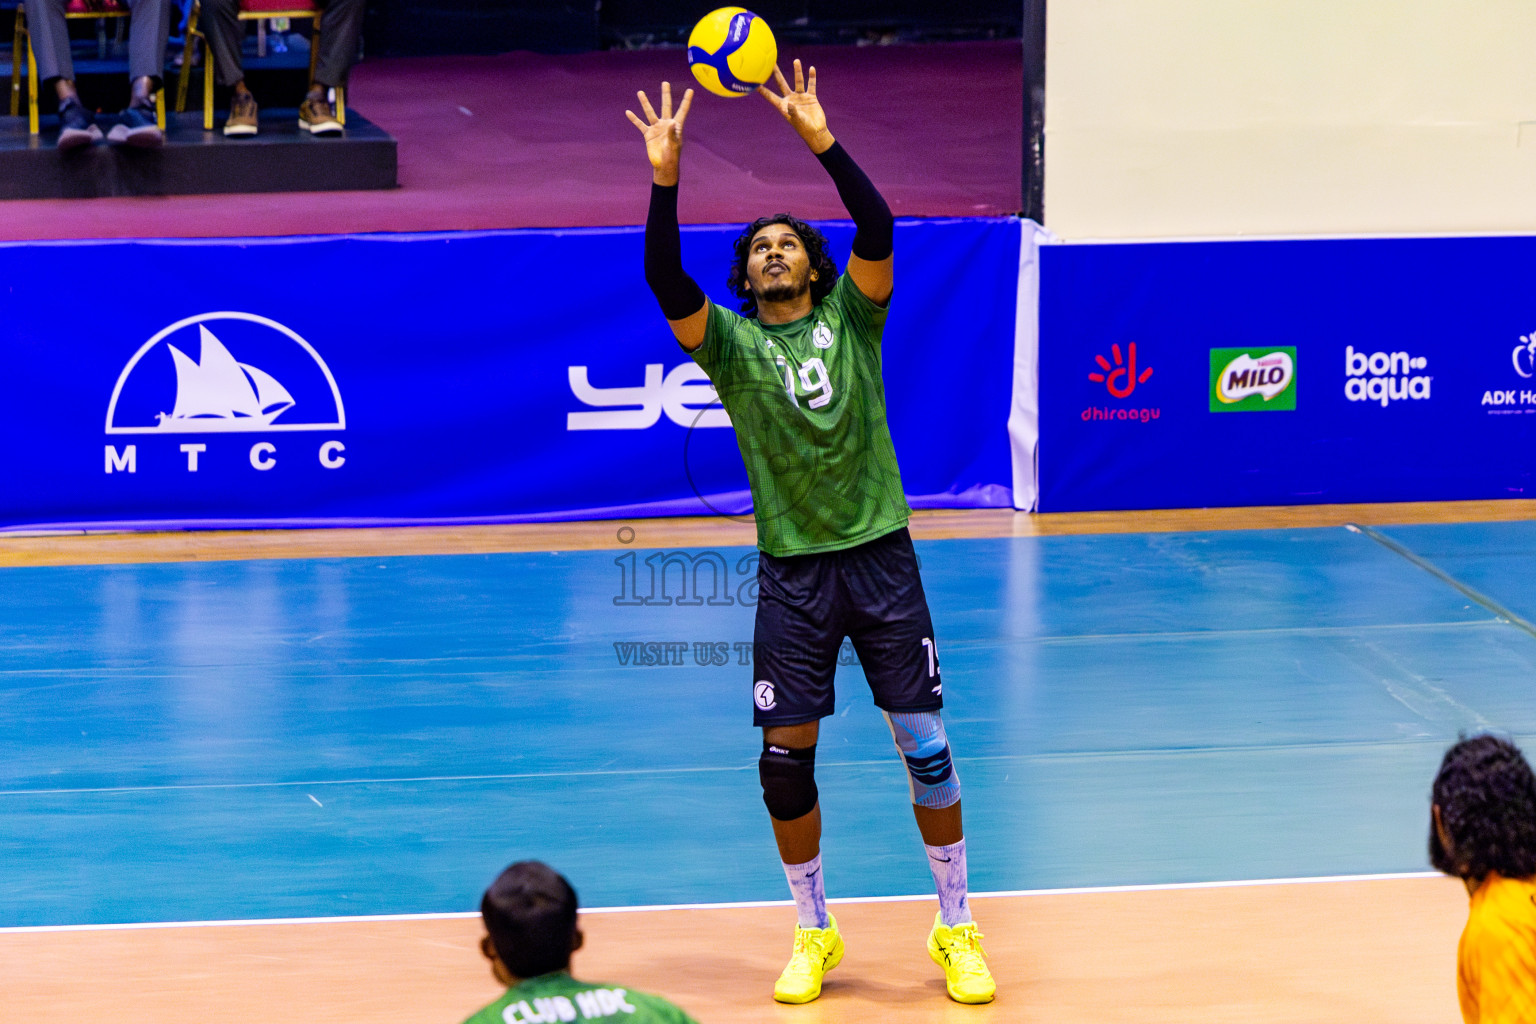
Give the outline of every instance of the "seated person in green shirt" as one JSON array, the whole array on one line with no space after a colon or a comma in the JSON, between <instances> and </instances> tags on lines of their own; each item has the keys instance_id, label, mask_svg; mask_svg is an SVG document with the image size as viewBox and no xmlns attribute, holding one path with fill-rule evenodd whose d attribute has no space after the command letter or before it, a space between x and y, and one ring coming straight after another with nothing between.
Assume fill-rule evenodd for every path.
<instances>
[{"instance_id":1,"label":"seated person in green shirt","mask_svg":"<svg viewBox=\"0 0 1536 1024\"><path fill-rule=\"evenodd\" d=\"M583 936L577 925L577 896L567 880L548 866L538 861L522 861L509 866L485 892L480 908L487 933L480 945L498 981L508 986L507 993L468 1018L464 1024L531 1024L608 1019L646 1024L696 1024L684 1011L658 997L607 984L576 981L569 972L571 954L582 946Z\"/></svg>"}]
</instances>

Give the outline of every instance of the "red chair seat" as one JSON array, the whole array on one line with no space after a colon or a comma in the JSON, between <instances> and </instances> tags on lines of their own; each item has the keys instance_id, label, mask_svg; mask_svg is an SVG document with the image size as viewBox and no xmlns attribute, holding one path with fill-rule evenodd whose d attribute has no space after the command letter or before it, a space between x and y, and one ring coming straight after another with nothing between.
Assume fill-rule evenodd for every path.
<instances>
[{"instance_id":1,"label":"red chair seat","mask_svg":"<svg viewBox=\"0 0 1536 1024\"><path fill-rule=\"evenodd\" d=\"M240 9L244 12L253 13L271 11L314 10L316 6L314 0L240 0Z\"/></svg>"}]
</instances>

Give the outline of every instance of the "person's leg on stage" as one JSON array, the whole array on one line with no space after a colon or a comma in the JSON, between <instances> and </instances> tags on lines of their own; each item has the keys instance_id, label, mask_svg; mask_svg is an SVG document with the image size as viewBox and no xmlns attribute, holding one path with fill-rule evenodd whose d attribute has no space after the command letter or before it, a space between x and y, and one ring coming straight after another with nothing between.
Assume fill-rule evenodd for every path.
<instances>
[{"instance_id":1,"label":"person's leg on stage","mask_svg":"<svg viewBox=\"0 0 1536 1024\"><path fill-rule=\"evenodd\" d=\"M321 24L320 45L314 79L300 108L300 126L318 136L332 136L341 134L344 128L335 115L329 96L330 89L345 84L350 67L356 58L364 11L364 0L329 0L324 7Z\"/></svg>"},{"instance_id":2,"label":"person's leg on stage","mask_svg":"<svg viewBox=\"0 0 1536 1024\"><path fill-rule=\"evenodd\" d=\"M120 121L108 134L109 141L141 147L157 147L164 143L164 133L159 127L154 95L163 85L162 79L170 24L171 0L130 0L129 55L129 72L131 95L129 106L123 111Z\"/></svg>"},{"instance_id":3,"label":"person's leg on stage","mask_svg":"<svg viewBox=\"0 0 1536 1024\"><path fill-rule=\"evenodd\" d=\"M245 31L238 17L238 0L201 0L201 24L214 65L217 84L232 89L231 109L222 133L227 136L256 135L259 129L259 110L255 99L244 81L241 49Z\"/></svg>"},{"instance_id":4,"label":"person's leg on stage","mask_svg":"<svg viewBox=\"0 0 1536 1024\"><path fill-rule=\"evenodd\" d=\"M37 65L38 80L45 84L53 80L60 99L76 96L74 85L74 72L67 25L65 18L67 0L36 0L28 4L27 21Z\"/></svg>"},{"instance_id":5,"label":"person's leg on stage","mask_svg":"<svg viewBox=\"0 0 1536 1024\"><path fill-rule=\"evenodd\" d=\"M74 81L74 72L65 12L67 0L42 0L28 5L28 27L36 60L38 80L44 84L52 81L59 103L60 134L56 144L60 150L68 150L93 144L103 137L91 113L79 100Z\"/></svg>"}]
</instances>

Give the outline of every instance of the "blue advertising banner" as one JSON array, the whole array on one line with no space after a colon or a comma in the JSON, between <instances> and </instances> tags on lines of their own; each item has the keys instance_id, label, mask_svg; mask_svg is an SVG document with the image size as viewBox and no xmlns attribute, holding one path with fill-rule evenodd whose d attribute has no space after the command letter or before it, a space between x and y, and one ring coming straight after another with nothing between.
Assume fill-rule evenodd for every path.
<instances>
[{"instance_id":1,"label":"blue advertising banner","mask_svg":"<svg viewBox=\"0 0 1536 1024\"><path fill-rule=\"evenodd\" d=\"M1041 248L1039 511L1527 497L1536 494L1536 237L1054 245Z\"/></svg>"},{"instance_id":2,"label":"blue advertising banner","mask_svg":"<svg viewBox=\"0 0 1536 1024\"><path fill-rule=\"evenodd\" d=\"M0 447L0 528L319 524L563 519L661 514L750 514L746 480L732 432L707 380L674 341L642 278L642 232L635 228L265 239L35 243L0 245L0 412L7 440ZM884 341L887 405L906 488L918 506L1007 506L1011 498L1007 432L1020 222L976 219L898 223L897 288ZM723 287L737 226L684 229L687 267L717 302L735 302ZM834 252L848 252L852 225L826 224ZM965 381L960 401L941 382ZM77 282L104 283L87 296Z\"/></svg>"}]
</instances>

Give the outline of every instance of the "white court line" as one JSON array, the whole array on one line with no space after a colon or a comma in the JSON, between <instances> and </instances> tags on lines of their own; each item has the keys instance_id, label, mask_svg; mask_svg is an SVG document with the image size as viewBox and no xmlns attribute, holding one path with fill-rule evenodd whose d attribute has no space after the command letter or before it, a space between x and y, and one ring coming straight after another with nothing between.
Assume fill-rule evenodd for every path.
<instances>
[{"instance_id":1,"label":"white court line","mask_svg":"<svg viewBox=\"0 0 1536 1024\"><path fill-rule=\"evenodd\" d=\"M478 911L437 913L203 921L0 927L0 935L38 933L116 931L174 928L236 927L305 924L335 924L470 919L481 917ZM984 892L969 893L970 899L1145 892L1435 878L1444 877L1437 872L1416 872L1175 883ZM669 911L767 908L793 906L792 900L583 908L581 914L607 914ZM828 899L830 905L929 901L936 898L931 894L874 897L843 897Z\"/></svg>"},{"instance_id":2,"label":"white court line","mask_svg":"<svg viewBox=\"0 0 1536 1024\"><path fill-rule=\"evenodd\" d=\"M464 775L290 780L251 782L153 784L122 786L33 789L0 789L0 798L73 795L195 792L225 790L288 789L315 787L549 780L569 778L749 772L756 768L756 762L733 764L642 768L555 770L536 772ZM1299 742L1280 743L1213 745L1194 747L1102 749L1001 755L964 755L957 760L966 764L1016 762L1026 765L1097 759L1121 759L1169 755L1258 754L1314 751L1335 752L1433 745L1438 750L1439 740L1418 739ZM861 767L890 765L889 756L860 760L822 762L822 767Z\"/></svg>"}]
</instances>

